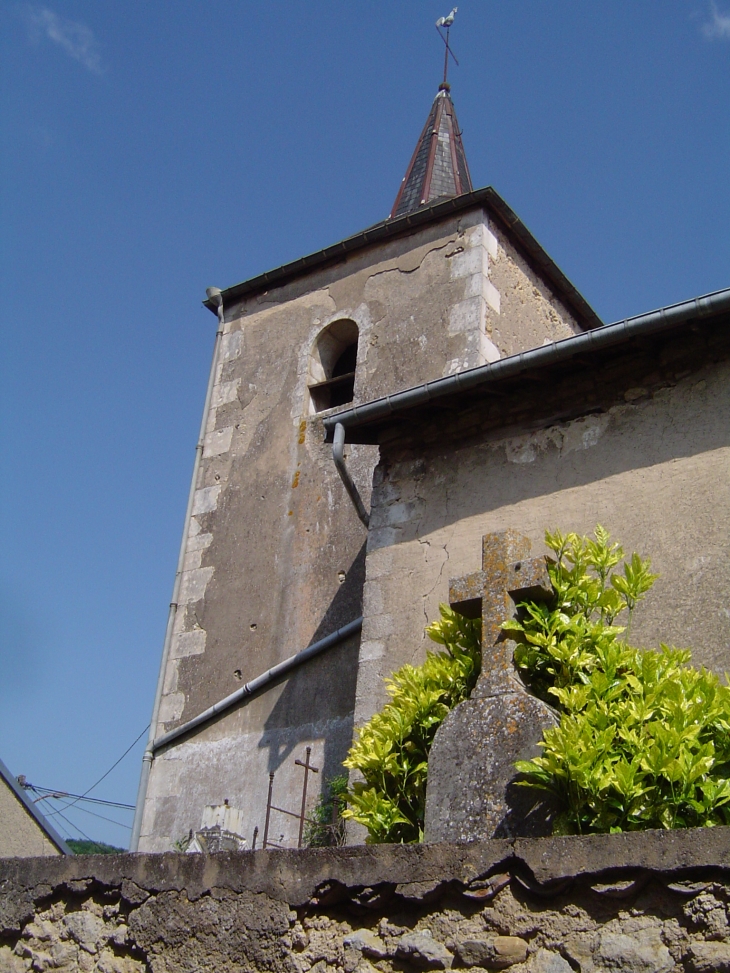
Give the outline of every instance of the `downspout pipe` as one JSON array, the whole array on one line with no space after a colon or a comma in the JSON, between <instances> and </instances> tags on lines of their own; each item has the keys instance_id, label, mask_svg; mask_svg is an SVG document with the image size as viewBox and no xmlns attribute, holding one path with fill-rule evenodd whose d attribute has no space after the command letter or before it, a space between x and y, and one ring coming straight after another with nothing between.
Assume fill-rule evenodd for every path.
<instances>
[{"instance_id":1,"label":"downspout pipe","mask_svg":"<svg viewBox=\"0 0 730 973\"><path fill-rule=\"evenodd\" d=\"M362 629L363 620L361 616L351 622L276 665L252 680L239 689L202 712L197 716L156 739L150 746L153 754L228 710L243 700L262 690L267 686L314 657L345 640Z\"/></svg>"},{"instance_id":2,"label":"downspout pipe","mask_svg":"<svg viewBox=\"0 0 730 973\"><path fill-rule=\"evenodd\" d=\"M335 427L333 442L333 459L339 474L361 522L368 528L370 519L356 486L346 465L344 456L345 434L345 425L338 422Z\"/></svg>"},{"instance_id":3,"label":"downspout pipe","mask_svg":"<svg viewBox=\"0 0 730 973\"><path fill-rule=\"evenodd\" d=\"M138 850L143 814L154 751L154 743L169 653L178 606L178 600L186 551L189 528L204 446L204 442L224 326L224 313L222 292L217 288L211 287L206 290L208 299L216 306L218 323L200 430L196 447L193 469L175 578L164 638L162 656L147 743L143 757L130 845L130 851L134 852Z\"/></svg>"}]
</instances>

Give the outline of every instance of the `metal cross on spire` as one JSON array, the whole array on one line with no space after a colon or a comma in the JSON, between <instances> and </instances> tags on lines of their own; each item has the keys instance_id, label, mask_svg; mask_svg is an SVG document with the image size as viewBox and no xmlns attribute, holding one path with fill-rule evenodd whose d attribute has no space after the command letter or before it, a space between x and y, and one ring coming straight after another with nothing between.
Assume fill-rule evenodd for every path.
<instances>
[{"instance_id":1,"label":"metal cross on spire","mask_svg":"<svg viewBox=\"0 0 730 973\"><path fill-rule=\"evenodd\" d=\"M448 72L449 54L452 58L458 67L459 62L451 49L449 43L449 36L450 28L453 24L458 7L454 7L446 17L440 17L436 22L435 26L445 45L443 86L448 87L447 76ZM445 27L445 34L442 32Z\"/></svg>"},{"instance_id":2,"label":"metal cross on spire","mask_svg":"<svg viewBox=\"0 0 730 973\"><path fill-rule=\"evenodd\" d=\"M449 45L449 32L457 12L455 6L447 16L439 18L435 25L445 45L444 78L434 99L427 120L410 161L390 214L390 218L405 216L436 200L460 195L473 190L465 155L461 132L459 128L447 78L450 57L458 66L458 61Z\"/></svg>"}]
</instances>

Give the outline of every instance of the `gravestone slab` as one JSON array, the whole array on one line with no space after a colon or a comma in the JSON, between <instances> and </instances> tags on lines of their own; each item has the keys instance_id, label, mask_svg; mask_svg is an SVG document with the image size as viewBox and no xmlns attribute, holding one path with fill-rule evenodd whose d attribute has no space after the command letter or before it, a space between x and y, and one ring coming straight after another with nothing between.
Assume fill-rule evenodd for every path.
<instances>
[{"instance_id":1,"label":"gravestone slab","mask_svg":"<svg viewBox=\"0 0 730 973\"><path fill-rule=\"evenodd\" d=\"M426 841L464 841L496 837L529 836L551 834L551 801L534 790L516 786L515 762L538 755L543 730L558 723L553 709L527 692L513 665L514 642L503 637L502 623L514 615L516 602L524 600L545 601L554 597L544 558L529 558L530 540L510 530L484 536L482 544L482 571L450 582L450 602L453 609L469 617L482 616L482 671L471 697L454 708L437 731L429 757L424 836Z\"/></svg>"}]
</instances>

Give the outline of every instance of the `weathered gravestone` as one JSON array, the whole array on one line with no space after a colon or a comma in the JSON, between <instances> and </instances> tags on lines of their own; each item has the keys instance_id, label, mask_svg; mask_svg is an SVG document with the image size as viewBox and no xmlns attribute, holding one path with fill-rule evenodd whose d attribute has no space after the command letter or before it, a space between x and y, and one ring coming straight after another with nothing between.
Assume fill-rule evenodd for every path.
<instances>
[{"instance_id":1,"label":"weathered gravestone","mask_svg":"<svg viewBox=\"0 0 730 973\"><path fill-rule=\"evenodd\" d=\"M534 790L516 786L514 762L537 755L543 730L558 722L550 707L527 692L513 665L514 642L503 637L502 623L514 615L517 600L545 601L554 597L544 558L529 558L530 541L513 530L483 536L482 571L450 582L450 606L467 617L482 617L482 671L471 697L454 708L438 730L430 753L425 818L425 841L439 841L550 834L551 802Z\"/></svg>"}]
</instances>

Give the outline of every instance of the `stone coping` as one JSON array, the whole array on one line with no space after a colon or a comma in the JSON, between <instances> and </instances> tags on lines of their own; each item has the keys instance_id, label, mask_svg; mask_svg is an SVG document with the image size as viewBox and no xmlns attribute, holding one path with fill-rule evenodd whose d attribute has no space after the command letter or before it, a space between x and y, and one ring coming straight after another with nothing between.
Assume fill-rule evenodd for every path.
<instances>
[{"instance_id":1,"label":"stone coping","mask_svg":"<svg viewBox=\"0 0 730 973\"><path fill-rule=\"evenodd\" d=\"M730 880L730 827L683 830L634 832L617 834L411 845L380 845L317 849L228 852L209 855L180 853L0 859L0 926L11 927L26 913L28 905L64 885L70 893L81 892L93 885L122 888L122 897L141 902L150 893L184 889L190 901L215 889L264 894L295 908L333 904L379 889L401 896L408 901L426 900L450 890L478 900L494 895L494 884L511 874L535 894L555 895L577 881L595 883L602 879L617 883L622 879L658 878L667 882L706 878Z\"/></svg>"}]
</instances>

